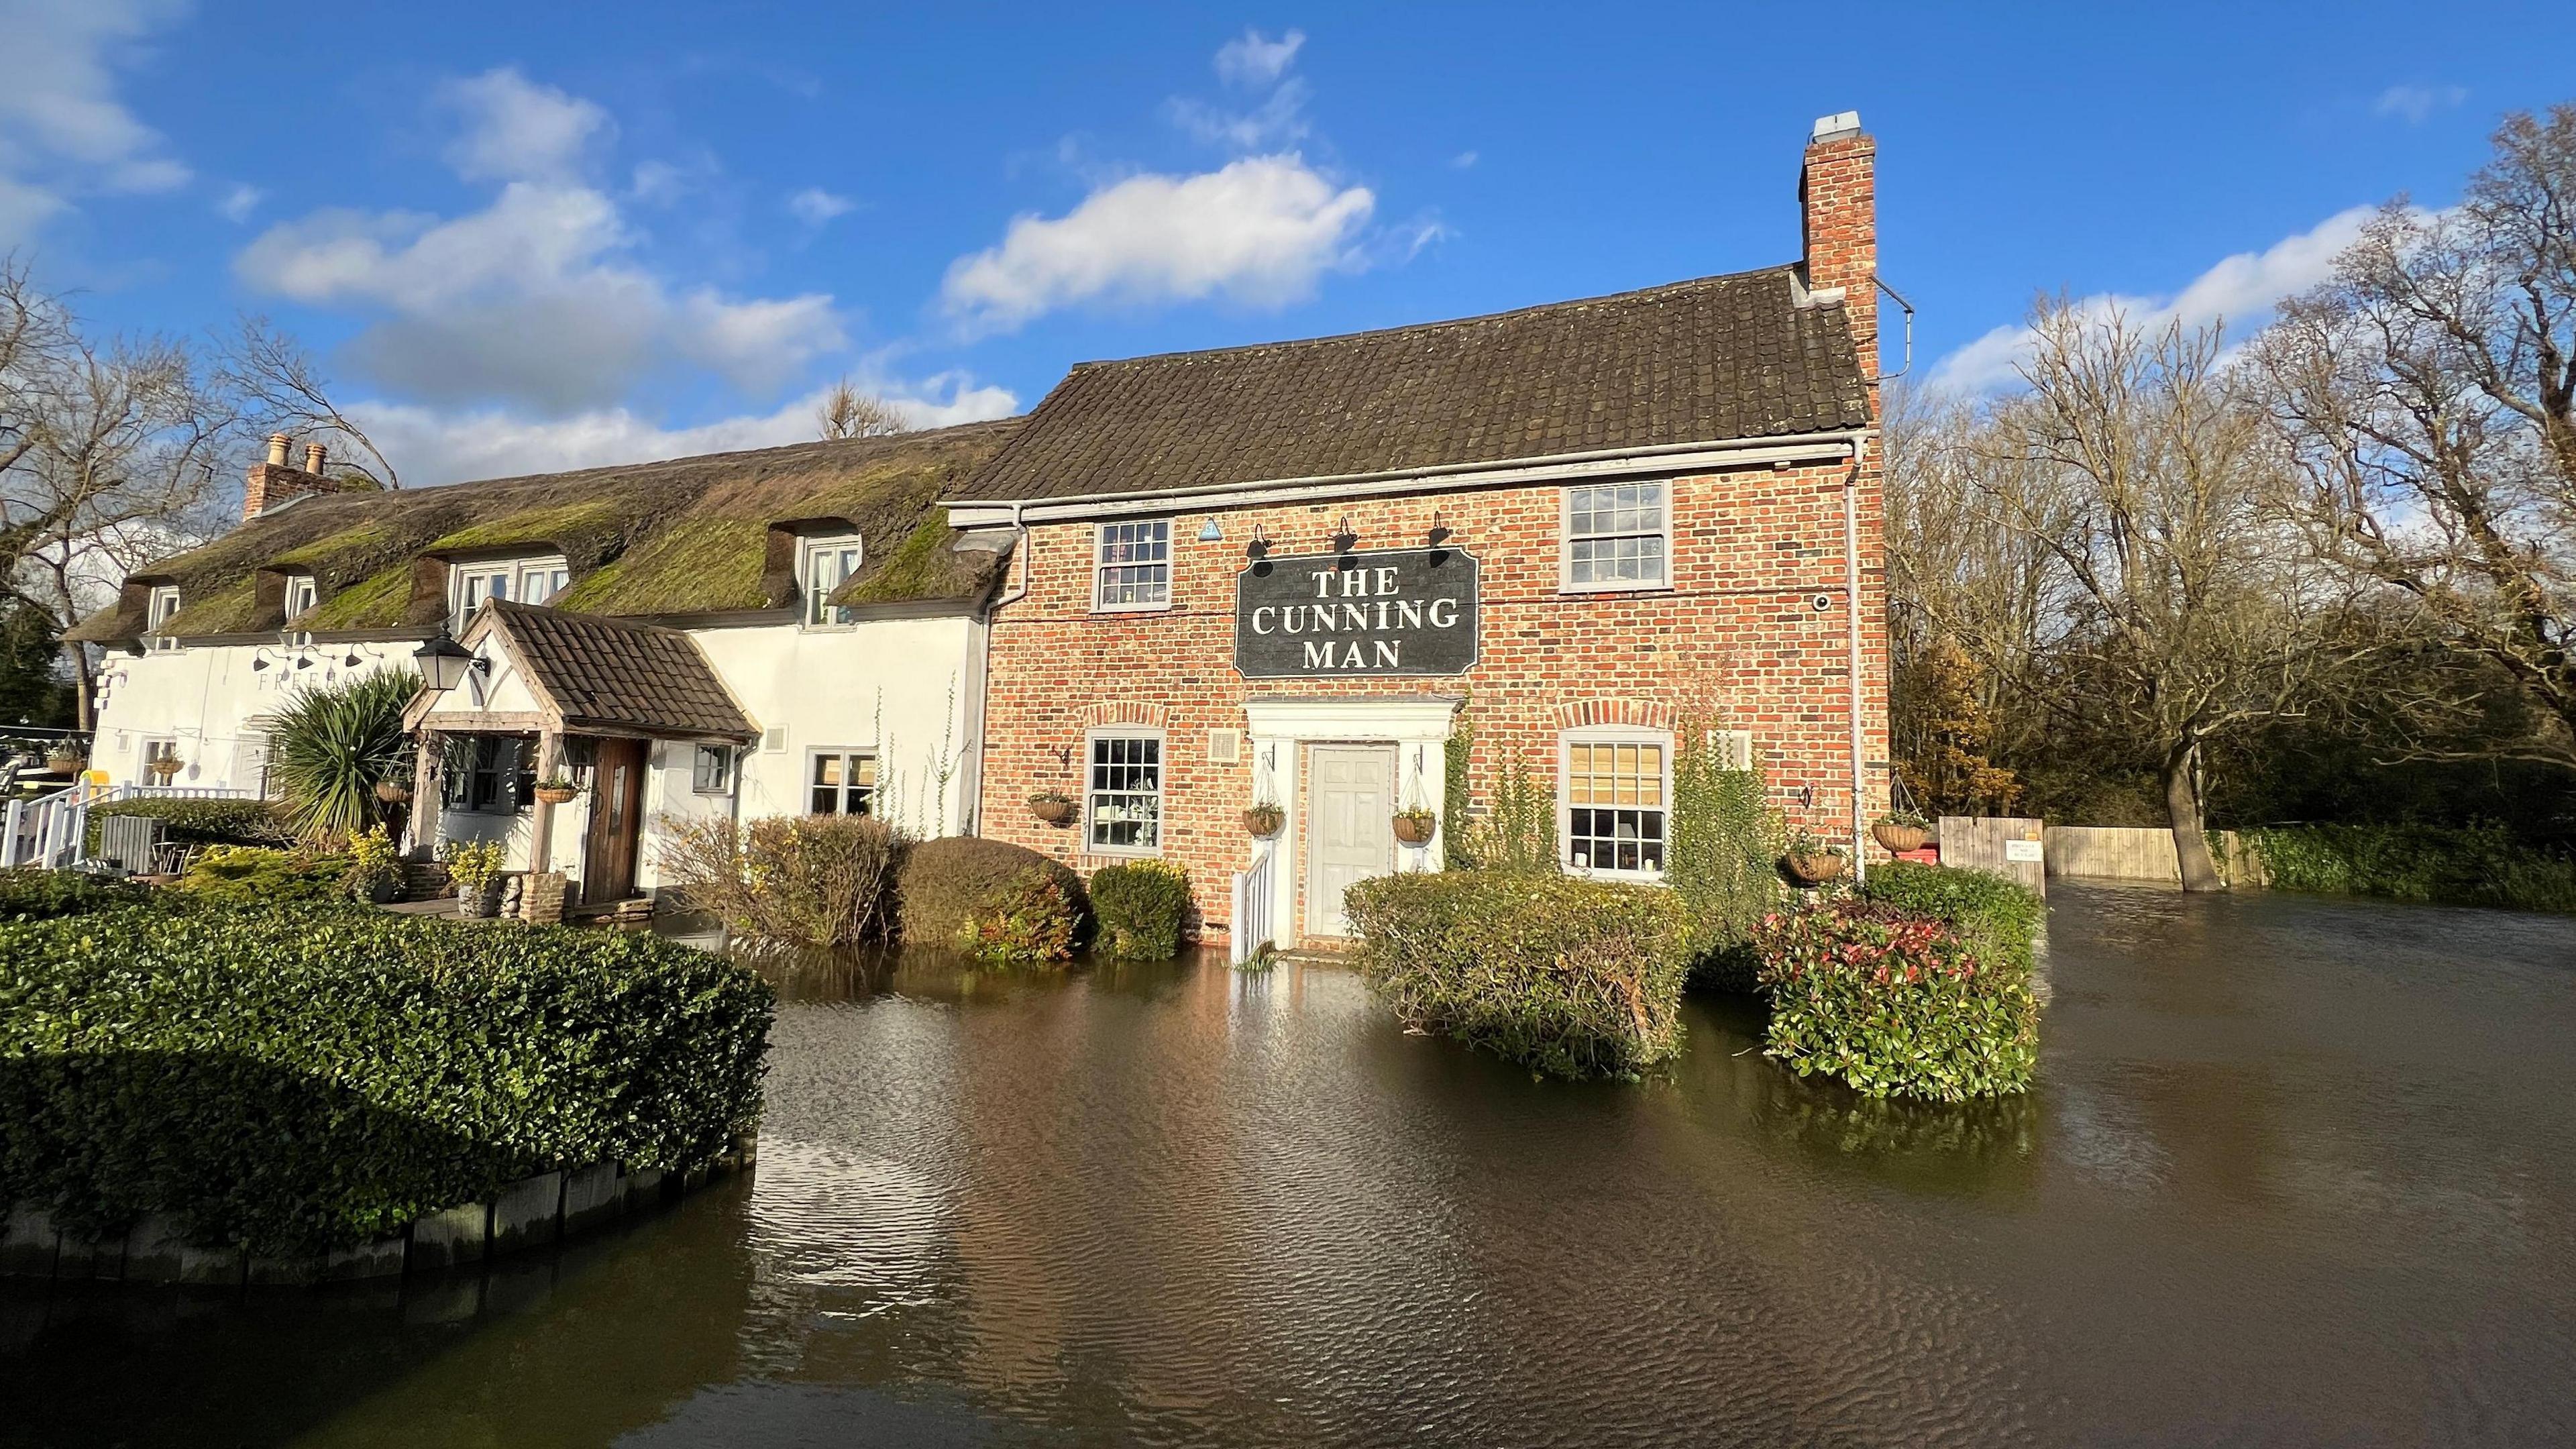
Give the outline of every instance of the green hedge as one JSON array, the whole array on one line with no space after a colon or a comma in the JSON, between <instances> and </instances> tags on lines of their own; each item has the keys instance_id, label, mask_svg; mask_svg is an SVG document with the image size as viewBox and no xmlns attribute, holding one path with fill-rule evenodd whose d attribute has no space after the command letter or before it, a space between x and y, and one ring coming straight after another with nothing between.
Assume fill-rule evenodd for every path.
<instances>
[{"instance_id":1,"label":"green hedge","mask_svg":"<svg viewBox=\"0 0 2576 1449\"><path fill-rule=\"evenodd\" d=\"M334 905L237 908L182 899L0 929L0 1200L35 1200L75 1232L110 1235L149 1213L172 1212L199 1242L290 1255L363 1241L536 1172L613 1159L637 1168L685 1169L710 1160L756 1121L773 991L730 961L645 934L466 925Z\"/></svg>"},{"instance_id":2,"label":"green hedge","mask_svg":"<svg viewBox=\"0 0 2576 1449\"><path fill-rule=\"evenodd\" d=\"M897 876L897 912L901 938L907 944L953 948L998 922L1012 923L1035 951L1055 939L1057 919L1038 919L1051 909L1061 920L1063 937L1071 944L1080 944L1089 916L1089 899L1079 874L1039 852L1007 842L973 837L947 837L915 843L904 850ZM1033 876L1054 886L1058 898L1052 905L1030 886Z\"/></svg>"},{"instance_id":3,"label":"green hedge","mask_svg":"<svg viewBox=\"0 0 2576 1449\"><path fill-rule=\"evenodd\" d=\"M1986 871L1902 861L1871 865L1858 893L1865 899L1930 917L1945 923L1979 958L2027 976L2033 967L2036 944L2046 923L2046 906L2041 897L2003 876Z\"/></svg>"},{"instance_id":4,"label":"green hedge","mask_svg":"<svg viewBox=\"0 0 2576 1449\"><path fill-rule=\"evenodd\" d=\"M0 871L0 924L46 920L139 903L146 897L142 887L120 881L74 872L21 867Z\"/></svg>"},{"instance_id":5,"label":"green hedge","mask_svg":"<svg viewBox=\"0 0 2576 1449\"><path fill-rule=\"evenodd\" d=\"M1109 955L1128 958L1160 960L1173 958L1179 951L1192 898L1187 872L1162 861L1140 861L1100 868L1089 880L1089 893L1097 927L1097 946Z\"/></svg>"},{"instance_id":6,"label":"green hedge","mask_svg":"<svg viewBox=\"0 0 2576 1449\"><path fill-rule=\"evenodd\" d=\"M2306 826L2258 829L2246 833L2273 888L2553 912L2576 912L2576 858L2541 851L2520 843L2500 826L2455 829L2420 826Z\"/></svg>"},{"instance_id":7,"label":"green hedge","mask_svg":"<svg viewBox=\"0 0 2576 1449\"><path fill-rule=\"evenodd\" d=\"M2027 969L2007 961L1983 959L1944 922L1926 913L1875 902L1853 901L1781 913L1766 920L1756 942L1771 1010L1765 1031L1766 1052L1803 1075L1833 1075L1869 1097L1906 1096L1952 1102L2024 1091L2036 1067L2038 1012Z\"/></svg>"},{"instance_id":8,"label":"green hedge","mask_svg":"<svg viewBox=\"0 0 2576 1449\"><path fill-rule=\"evenodd\" d=\"M351 860L345 855L249 846L209 846L172 887L202 901L247 905L338 900L352 896L347 882Z\"/></svg>"},{"instance_id":9,"label":"green hedge","mask_svg":"<svg viewBox=\"0 0 2576 1449\"><path fill-rule=\"evenodd\" d=\"M89 812L89 846L94 849L99 841L98 821L105 817L144 817L163 821L163 839L200 845L230 844L281 847L295 844L295 835L283 811L274 803L260 800L169 797L139 797L94 806Z\"/></svg>"},{"instance_id":10,"label":"green hedge","mask_svg":"<svg viewBox=\"0 0 2576 1449\"><path fill-rule=\"evenodd\" d=\"M1659 888L1526 873L1473 870L1384 876L1351 886L1344 901L1358 938L1355 965L1408 1028L1444 1034L1545 1073L1568 1077L1631 1075L1677 1054L1681 1038L1680 1003L1686 967L1683 910L1674 893Z\"/></svg>"}]
</instances>

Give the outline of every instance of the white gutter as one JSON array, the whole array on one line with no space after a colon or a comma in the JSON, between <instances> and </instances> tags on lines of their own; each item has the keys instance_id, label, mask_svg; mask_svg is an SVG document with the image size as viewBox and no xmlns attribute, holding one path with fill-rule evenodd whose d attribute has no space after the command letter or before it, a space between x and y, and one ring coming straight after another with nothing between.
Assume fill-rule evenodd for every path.
<instances>
[{"instance_id":1,"label":"white gutter","mask_svg":"<svg viewBox=\"0 0 2576 1449\"><path fill-rule=\"evenodd\" d=\"M1449 465L1337 475L1317 475L1184 490L1131 490L1060 499L954 500L947 502L952 527L1006 521L1023 527L1023 516L1045 521L1134 514L1138 503L1151 503L1155 512L1183 513L1367 495L1400 483L1408 493L1500 487L1643 470L1682 471L1701 464L1725 466L1857 456L1860 440L1875 429L1848 430L1716 443L1703 442L1581 452L1462 468Z\"/></svg>"},{"instance_id":2,"label":"white gutter","mask_svg":"<svg viewBox=\"0 0 2576 1449\"><path fill-rule=\"evenodd\" d=\"M1861 469L1856 439L1854 457L1843 484L1847 642L1847 669L1851 791L1851 848L1855 883L1866 879L1866 771L1863 711L1861 599L1857 551L1858 537L1857 482Z\"/></svg>"}]
</instances>

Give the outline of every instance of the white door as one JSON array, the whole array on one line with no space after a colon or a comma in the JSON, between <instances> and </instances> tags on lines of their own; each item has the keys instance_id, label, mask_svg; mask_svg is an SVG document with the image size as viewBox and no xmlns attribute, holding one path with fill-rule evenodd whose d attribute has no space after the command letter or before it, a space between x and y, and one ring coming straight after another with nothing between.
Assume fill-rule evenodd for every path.
<instances>
[{"instance_id":1,"label":"white door","mask_svg":"<svg viewBox=\"0 0 2576 1449\"><path fill-rule=\"evenodd\" d=\"M1342 894L1352 883L1393 871L1395 843L1392 830L1396 753L1391 746L1316 745L1311 750L1310 814L1306 830L1307 876L1306 934L1336 938L1349 935Z\"/></svg>"}]
</instances>

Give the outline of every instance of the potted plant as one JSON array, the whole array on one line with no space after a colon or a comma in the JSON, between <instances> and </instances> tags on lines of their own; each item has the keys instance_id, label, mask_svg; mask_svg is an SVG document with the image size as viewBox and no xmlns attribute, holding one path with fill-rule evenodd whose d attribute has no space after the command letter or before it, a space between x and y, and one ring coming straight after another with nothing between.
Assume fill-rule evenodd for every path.
<instances>
[{"instance_id":1,"label":"potted plant","mask_svg":"<svg viewBox=\"0 0 2576 1449\"><path fill-rule=\"evenodd\" d=\"M457 888L460 916L480 919L489 918L496 914L504 857L501 843L452 840L442 846L441 855Z\"/></svg>"},{"instance_id":2,"label":"potted plant","mask_svg":"<svg viewBox=\"0 0 2576 1449\"><path fill-rule=\"evenodd\" d=\"M1793 839L1784 857L1784 863L1790 875L1802 885L1815 886L1839 877L1848 867L1848 850L1842 845L1825 843L1802 830Z\"/></svg>"},{"instance_id":3,"label":"potted plant","mask_svg":"<svg viewBox=\"0 0 2576 1449\"><path fill-rule=\"evenodd\" d=\"M1268 839L1276 836L1284 826L1284 809L1274 802L1260 801L1243 811L1242 820L1248 835L1256 839Z\"/></svg>"},{"instance_id":4,"label":"potted plant","mask_svg":"<svg viewBox=\"0 0 2576 1449\"><path fill-rule=\"evenodd\" d=\"M580 787L570 778L559 775L551 775L535 783L533 792L536 799L549 805L559 806L569 803L580 793Z\"/></svg>"},{"instance_id":5,"label":"potted plant","mask_svg":"<svg viewBox=\"0 0 2576 1449\"><path fill-rule=\"evenodd\" d=\"M166 785L182 767L182 762L174 756L165 755L156 757L148 762L148 768L158 783Z\"/></svg>"},{"instance_id":6,"label":"potted plant","mask_svg":"<svg viewBox=\"0 0 2576 1449\"><path fill-rule=\"evenodd\" d=\"M45 759L49 769L58 773L76 773L86 765L86 753L75 741L65 740L55 744L47 751Z\"/></svg>"},{"instance_id":7,"label":"potted plant","mask_svg":"<svg viewBox=\"0 0 2576 1449\"><path fill-rule=\"evenodd\" d=\"M400 805L408 803L412 793L409 785L391 777L378 779L373 788L374 797L381 803L388 805Z\"/></svg>"},{"instance_id":8,"label":"potted plant","mask_svg":"<svg viewBox=\"0 0 2576 1449\"><path fill-rule=\"evenodd\" d=\"M1430 841L1437 830L1439 818L1437 812L1417 806L1398 811L1393 818L1394 832L1398 840L1408 845L1423 845Z\"/></svg>"},{"instance_id":9,"label":"potted plant","mask_svg":"<svg viewBox=\"0 0 2576 1449\"><path fill-rule=\"evenodd\" d=\"M1028 804L1035 818L1051 826L1065 826L1073 820L1077 812L1076 802L1062 792L1050 789L1028 796Z\"/></svg>"},{"instance_id":10,"label":"potted plant","mask_svg":"<svg viewBox=\"0 0 2576 1449\"><path fill-rule=\"evenodd\" d=\"M1932 832L1931 821L1914 810L1894 810L1873 822L1872 834L1878 843L1892 853L1900 855L1922 849L1930 840Z\"/></svg>"},{"instance_id":11,"label":"potted plant","mask_svg":"<svg viewBox=\"0 0 2576 1449\"><path fill-rule=\"evenodd\" d=\"M344 880L353 895L372 904L385 905L399 896L403 874L394 845L386 828L379 825L352 838L349 847L349 864Z\"/></svg>"}]
</instances>

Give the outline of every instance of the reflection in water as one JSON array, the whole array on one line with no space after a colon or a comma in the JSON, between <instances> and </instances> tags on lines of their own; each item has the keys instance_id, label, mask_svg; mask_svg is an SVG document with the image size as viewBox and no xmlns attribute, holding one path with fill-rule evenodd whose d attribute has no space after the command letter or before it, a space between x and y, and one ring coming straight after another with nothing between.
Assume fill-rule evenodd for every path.
<instances>
[{"instance_id":1,"label":"reflection in water","mask_svg":"<svg viewBox=\"0 0 2576 1449\"><path fill-rule=\"evenodd\" d=\"M2545 1442L2576 1438L2565 1367L2576 1360L2576 1104L2576 922L2377 904L2073 889L2057 896L2042 1090L1964 1109L1878 1103L1785 1073L1758 1054L1759 1009L1733 999L1694 1002L1684 1059L1640 1085L1548 1083L1444 1043L1398 1034L1344 971L1291 965L1247 976L1204 962L983 973L924 955L769 960L783 991L758 1173L553 1258L386 1293L215 1295L0 1287L0 1444L1503 1443L2045 1442L2254 1440Z\"/></svg>"}]
</instances>

